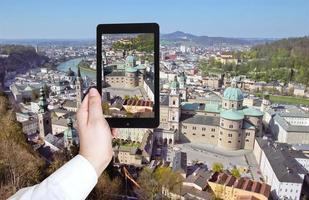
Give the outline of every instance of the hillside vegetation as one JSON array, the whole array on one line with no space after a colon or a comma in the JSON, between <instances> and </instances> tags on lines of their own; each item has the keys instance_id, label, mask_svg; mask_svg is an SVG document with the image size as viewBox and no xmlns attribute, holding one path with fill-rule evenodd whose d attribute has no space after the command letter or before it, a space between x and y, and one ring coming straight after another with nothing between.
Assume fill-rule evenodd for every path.
<instances>
[{"instance_id":1,"label":"hillside vegetation","mask_svg":"<svg viewBox=\"0 0 309 200\"><path fill-rule=\"evenodd\" d=\"M210 62L201 61L200 67L205 73L214 72L228 72L232 75L245 75L258 81L264 81L268 82L276 80L282 81L286 83L291 81L309 85L309 37L304 37L300 38L294 38L284 39L262 45L253 46L250 51L241 53L234 53L234 55L244 61L240 64L228 64L224 65L212 59Z\"/></svg>"}]
</instances>

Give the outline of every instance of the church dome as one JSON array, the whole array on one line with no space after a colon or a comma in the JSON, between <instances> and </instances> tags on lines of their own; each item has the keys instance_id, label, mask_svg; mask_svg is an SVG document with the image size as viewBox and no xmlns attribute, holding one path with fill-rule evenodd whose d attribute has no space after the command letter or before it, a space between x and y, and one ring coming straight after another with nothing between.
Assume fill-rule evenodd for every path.
<instances>
[{"instance_id":1,"label":"church dome","mask_svg":"<svg viewBox=\"0 0 309 200\"><path fill-rule=\"evenodd\" d=\"M145 70L146 68L147 67L143 64L141 64L136 67L138 70Z\"/></svg>"},{"instance_id":2,"label":"church dome","mask_svg":"<svg viewBox=\"0 0 309 200\"><path fill-rule=\"evenodd\" d=\"M225 110L220 113L220 117L225 118L223 119L234 120L238 120L236 121L244 119L244 114L242 112L232 109L228 110Z\"/></svg>"},{"instance_id":3,"label":"church dome","mask_svg":"<svg viewBox=\"0 0 309 200\"><path fill-rule=\"evenodd\" d=\"M134 67L127 67L126 69L125 67L125 72L129 73L133 73L137 72L137 69Z\"/></svg>"},{"instance_id":4,"label":"church dome","mask_svg":"<svg viewBox=\"0 0 309 200\"><path fill-rule=\"evenodd\" d=\"M131 63L136 61L136 58L134 56L130 55L126 57L126 62L130 62Z\"/></svg>"},{"instance_id":5,"label":"church dome","mask_svg":"<svg viewBox=\"0 0 309 200\"><path fill-rule=\"evenodd\" d=\"M225 90L223 94L223 98L227 100L238 101L242 101L244 98L243 94L241 90L242 89L240 89L236 87L229 87L226 89Z\"/></svg>"},{"instance_id":6,"label":"church dome","mask_svg":"<svg viewBox=\"0 0 309 200\"><path fill-rule=\"evenodd\" d=\"M175 80L171 82L170 87L172 89L180 88L179 87L179 82L176 80Z\"/></svg>"}]
</instances>

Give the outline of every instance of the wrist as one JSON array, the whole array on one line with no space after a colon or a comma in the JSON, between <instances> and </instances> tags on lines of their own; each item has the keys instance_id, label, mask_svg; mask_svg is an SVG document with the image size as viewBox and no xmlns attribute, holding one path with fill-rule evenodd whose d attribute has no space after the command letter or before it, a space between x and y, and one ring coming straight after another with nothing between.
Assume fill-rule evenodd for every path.
<instances>
[{"instance_id":1,"label":"wrist","mask_svg":"<svg viewBox=\"0 0 309 200\"><path fill-rule=\"evenodd\" d=\"M98 160L97 156L96 158L95 158L91 156L85 155L81 152L80 151L79 155L83 156L93 167L96 172L96 173L99 178L102 173L106 168L110 162L111 160L111 158L107 160L106 159L102 160Z\"/></svg>"}]
</instances>

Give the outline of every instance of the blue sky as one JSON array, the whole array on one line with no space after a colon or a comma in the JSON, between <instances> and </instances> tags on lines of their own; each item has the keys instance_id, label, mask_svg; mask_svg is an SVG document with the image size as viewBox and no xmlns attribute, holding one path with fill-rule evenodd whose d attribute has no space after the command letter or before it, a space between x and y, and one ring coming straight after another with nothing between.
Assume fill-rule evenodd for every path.
<instances>
[{"instance_id":1,"label":"blue sky","mask_svg":"<svg viewBox=\"0 0 309 200\"><path fill-rule=\"evenodd\" d=\"M0 38L21 39L30 38L63 38L67 39L90 38L95 38L95 28L98 23L145 22L156 22L160 24L161 33L167 33L179 30L199 35L234 37L247 37L272 38L291 37L309 35L309 0L52 0L48 1L42 0L0 0Z\"/></svg>"}]
</instances>

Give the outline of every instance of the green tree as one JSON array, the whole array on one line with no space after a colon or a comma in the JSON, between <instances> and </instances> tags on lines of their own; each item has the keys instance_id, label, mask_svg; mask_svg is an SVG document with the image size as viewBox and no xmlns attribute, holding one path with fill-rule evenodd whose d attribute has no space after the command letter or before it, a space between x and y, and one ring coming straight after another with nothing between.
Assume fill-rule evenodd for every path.
<instances>
[{"instance_id":1,"label":"green tree","mask_svg":"<svg viewBox=\"0 0 309 200\"><path fill-rule=\"evenodd\" d=\"M241 176L240 172L239 171L235 166L231 171L232 176L234 176L236 178L240 178Z\"/></svg>"},{"instance_id":2,"label":"green tree","mask_svg":"<svg viewBox=\"0 0 309 200\"><path fill-rule=\"evenodd\" d=\"M212 164L212 171L217 172L222 172L223 170L223 164L221 163L216 162Z\"/></svg>"}]
</instances>

